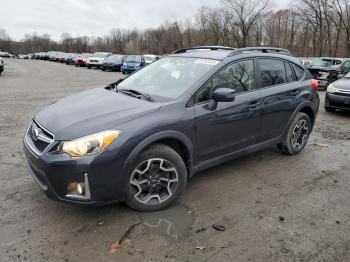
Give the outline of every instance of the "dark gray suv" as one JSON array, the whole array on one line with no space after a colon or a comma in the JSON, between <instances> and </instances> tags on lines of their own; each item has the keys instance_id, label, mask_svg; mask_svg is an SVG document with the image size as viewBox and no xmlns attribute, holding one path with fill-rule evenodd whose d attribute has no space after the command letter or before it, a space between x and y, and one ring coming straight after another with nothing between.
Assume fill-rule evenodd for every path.
<instances>
[{"instance_id":1,"label":"dark gray suv","mask_svg":"<svg viewBox=\"0 0 350 262\"><path fill-rule=\"evenodd\" d=\"M128 77L106 87L86 91L63 99L37 114L24 135L24 149L29 172L45 193L52 199L88 206L124 201L135 210L148 211L165 208L175 201L184 190L189 178L200 171L252 152L268 147L275 146L283 152L292 155L300 153L306 145L314 125L319 106L316 81L312 80L309 71L286 50L275 48L252 48L236 49L224 47L197 47L188 49L182 49L169 56L155 62Z\"/></svg>"}]
</instances>

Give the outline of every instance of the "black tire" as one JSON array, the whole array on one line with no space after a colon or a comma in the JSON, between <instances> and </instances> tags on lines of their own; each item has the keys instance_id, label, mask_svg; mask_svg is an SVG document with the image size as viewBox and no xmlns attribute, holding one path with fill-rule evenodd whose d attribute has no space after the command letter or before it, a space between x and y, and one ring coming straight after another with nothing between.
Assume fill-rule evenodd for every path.
<instances>
[{"instance_id":1,"label":"black tire","mask_svg":"<svg viewBox=\"0 0 350 262\"><path fill-rule=\"evenodd\" d=\"M125 202L132 208L138 211L148 212L163 209L174 203L185 189L187 184L187 170L184 161L176 151L170 147L162 144L154 144L140 154L128 174L125 180ZM137 186L131 182L133 181L147 181ZM140 191L140 195L149 200L142 201L138 195ZM174 171L165 171L164 168L169 170L171 169ZM139 170L145 173L141 175ZM158 179L158 183L153 181ZM160 181L163 179L168 181ZM159 199L155 199L157 195ZM170 186L173 189L169 190ZM171 182L171 181L176 180L178 181ZM152 199L148 197L153 196Z\"/></svg>"},{"instance_id":2,"label":"black tire","mask_svg":"<svg viewBox=\"0 0 350 262\"><path fill-rule=\"evenodd\" d=\"M336 110L336 109L331 107L325 106L325 110L328 112L335 112Z\"/></svg>"},{"instance_id":3,"label":"black tire","mask_svg":"<svg viewBox=\"0 0 350 262\"><path fill-rule=\"evenodd\" d=\"M101 68L102 71L106 71L106 69L102 67Z\"/></svg>"},{"instance_id":4,"label":"black tire","mask_svg":"<svg viewBox=\"0 0 350 262\"><path fill-rule=\"evenodd\" d=\"M287 134L285 137L283 142L277 145L277 148L282 152L289 155L294 155L298 154L303 151L303 150L307 144L310 134L311 134L312 126L310 118L307 114L300 112L295 116L295 117L290 126ZM303 131L299 133L298 129L298 125L300 125L301 123L303 127L305 123L306 131L304 128L300 127Z\"/></svg>"},{"instance_id":5,"label":"black tire","mask_svg":"<svg viewBox=\"0 0 350 262\"><path fill-rule=\"evenodd\" d=\"M91 66L87 66L88 69L91 69Z\"/></svg>"}]
</instances>

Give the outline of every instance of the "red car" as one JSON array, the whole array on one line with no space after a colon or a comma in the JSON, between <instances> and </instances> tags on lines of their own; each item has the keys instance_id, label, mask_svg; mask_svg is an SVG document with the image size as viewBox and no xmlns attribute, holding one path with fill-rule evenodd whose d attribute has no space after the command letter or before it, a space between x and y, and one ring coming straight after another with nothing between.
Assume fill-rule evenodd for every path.
<instances>
[{"instance_id":1,"label":"red car","mask_svg":"<svg viewBox=\"0 0 350 262\"><path fill-rule=\"evenodd\" d=\"M82 66L86 66L87 59L93 54L88 53L84 53L80 55L75 58L75 65L78 67Z\"/></svg>"}]
</instances>

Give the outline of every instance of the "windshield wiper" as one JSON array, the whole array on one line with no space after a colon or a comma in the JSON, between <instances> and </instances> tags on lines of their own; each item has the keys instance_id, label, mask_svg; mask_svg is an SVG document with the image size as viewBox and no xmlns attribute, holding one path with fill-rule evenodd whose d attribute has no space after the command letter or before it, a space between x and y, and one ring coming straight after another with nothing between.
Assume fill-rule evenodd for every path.
<instances>
[{"instance_id":1,"label":"windshield wiper","mask_svg":"<svg viewBox=\"0 0 350 262\"><path fill-rule=\"evenodd\" d=\"M128 94L129 95L133 96L137 98L140 98L140 96L147 100L148 101L152 102L154 101L151 96L142 92L132 89L118 89L119 92Z\"/></svg>"}]
</instances>

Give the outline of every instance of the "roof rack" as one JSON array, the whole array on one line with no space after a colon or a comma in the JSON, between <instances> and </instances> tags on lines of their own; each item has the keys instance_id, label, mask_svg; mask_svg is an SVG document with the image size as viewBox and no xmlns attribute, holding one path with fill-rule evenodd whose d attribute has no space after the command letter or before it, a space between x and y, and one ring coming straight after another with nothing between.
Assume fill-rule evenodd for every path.
<instances>
[{"instance_id":1,"label":"roof rack","mask_svg":"<svg viewBox=\"0 0 350 262\"><path fill-rule=\"evenodd\" d=\"M271 47L246 47L248 48L244 48L234 49L229 55L229 56L233 56L238 55L244 53L253 52L270 53L281 54L291 56L293 56L287 49Z\"/></svg>"},{"instance_id":2,"label":"roof rack","mask_svg":"<svg viewBox=\"0 0 350 262\"><path fill-rule=\"evenodd\" d=\"M189 51L212 50L210 51L222 50L226 50L231 51L235 50L235 48L222 46L199 46L197 47L183 48L175 51L171 54L176 54L185 53Z\"/></svg>"}]
</instances>

